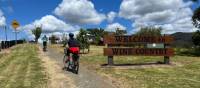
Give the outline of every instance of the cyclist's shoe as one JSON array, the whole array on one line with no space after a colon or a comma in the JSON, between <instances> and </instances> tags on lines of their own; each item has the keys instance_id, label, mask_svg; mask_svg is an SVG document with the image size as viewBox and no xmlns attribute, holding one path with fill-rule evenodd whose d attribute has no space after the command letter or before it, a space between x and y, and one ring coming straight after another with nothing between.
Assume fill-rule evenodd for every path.
<instances>
[{"instance_id":1,"label":"cyclist's shoe","mask_svg":"<svg viewBox=\"0 0 200 88\"><path fill-rule=\"evenodd\" d=\"M66 63L70 60L66 60L65 63Z\"/></svg>"},{"instance_id":2,"label":"cyclist's shoe","mask_svg":"<svg viewBox=\"0 0 200 88\"><path fill-rule=\"evenodd\" d=\"M71 57L69 55L68 60L71 65L72 63L73 62Z\"/></svg>"},{"instance_id":3,"label":"cyclist's shoe","mask_svg":"<svg viewBox=\"0 0 200 88\"><path fill-rule=\"evenodd\" d=\"M65 67L61 68L64 70L67 68Z\"/></svg>"}]
</instances>

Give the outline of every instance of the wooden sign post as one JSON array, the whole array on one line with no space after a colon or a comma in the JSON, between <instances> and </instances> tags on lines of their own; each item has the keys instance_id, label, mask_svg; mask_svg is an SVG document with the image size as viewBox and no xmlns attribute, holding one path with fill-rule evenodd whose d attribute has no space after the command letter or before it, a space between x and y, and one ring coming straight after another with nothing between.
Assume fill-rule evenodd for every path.
<instances>
[{"instance_id":1,"label":"wooden sign post","mask_svg":"<svg viewBox=\"0 0 200 88\"><path fill-rule=\"evenodd\" d=\"M104 36L104 42L107 46L107 48L104 48L104 56L108 56L108 65L113 65L113 56L132 56L130 55L139 56L164 56L164 63L169 65L170 61L169 57L174 55L174 53L173 49L169 47L170 44L173 40L174 39L170 36L157 36L159 37L153 36L117 36L111 35L113 36ZM147 46L147 44L157 44L155 43L164 44L164 47L162 48L149 48L145 47L141 48L135 48L128 46L128 48L127 49L127 45L133 44L138 45L143 45ZM119 47L122 46L124 47Z\"/></svg>"}]
</instances>

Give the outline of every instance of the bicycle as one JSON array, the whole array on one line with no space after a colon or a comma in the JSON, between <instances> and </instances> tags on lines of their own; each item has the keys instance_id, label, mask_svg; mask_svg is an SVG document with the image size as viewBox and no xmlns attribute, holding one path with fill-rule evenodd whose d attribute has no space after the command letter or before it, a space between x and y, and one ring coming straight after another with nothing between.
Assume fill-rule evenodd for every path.
<instances>
[{"instance_id":1,"label":"bicycle","mask_svg":"<svg viewBox=\"0 0 200 88\"><path fill-rule=\"evenodd\" d=\"M47 50L47 42L43 42L43 51L46 52Z\"/></svg>"},{"instance_id":2,"label":"bicycle","mask_svg":"<svg viewBox=\"0 0 200 88\"><path fill-rule=\"evenodd\" d=\"M67 53L67 49L64 49L64 53L63 62L64 66L63 70L67 69L65 70L70 71L71 71L76 74L78 74L79 70L79 53L74 53L70 54L70 58L68 58Z\"/></svg>"},{"instance_id":3,"label":"bicycle","mask_svg":"<svg viewBox=\"0 0 200 88\"><path fill-rule=\"evenodd\" d=\"M43 51L46 52L47 50L47 46L43 46Z\"/></svg>"}]
</instances>

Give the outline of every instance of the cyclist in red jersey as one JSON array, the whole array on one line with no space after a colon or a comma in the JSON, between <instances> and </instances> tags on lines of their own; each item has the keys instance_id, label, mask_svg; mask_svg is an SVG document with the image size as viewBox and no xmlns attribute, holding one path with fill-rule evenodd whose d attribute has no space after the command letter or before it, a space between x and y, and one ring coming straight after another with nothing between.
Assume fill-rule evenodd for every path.
<instances>
[{"instance_id":1,"label":"cyclist in red jersey","mask_svg":"<svg viewBox=\"0 0 200 88\"><path fill-rule=\"evenodd\" d=\"M74 34L73 33L69 33L68 47L69 47L67 50L67 55L69 59L70 57L70 53L72 53L79 54L79 50L80 46L79 42L74 38Z\"/></svg>"}]
</instances>

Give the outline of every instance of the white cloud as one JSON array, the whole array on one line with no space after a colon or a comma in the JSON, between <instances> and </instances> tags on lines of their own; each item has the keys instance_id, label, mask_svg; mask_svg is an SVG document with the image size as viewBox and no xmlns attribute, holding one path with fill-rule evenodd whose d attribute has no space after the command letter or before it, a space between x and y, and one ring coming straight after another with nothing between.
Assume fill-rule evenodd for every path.
<instances>
[{"instance_id":1,"label":"white cloud","mask_svg":"<svg viewBox=\"0 0 200 88\"><path fill-rule=\"evenodd\" d=\"M185 18L177 20L174 22L170 24L159 25L164 29L166 29L162 31L165 33L169 33L180 32L193 32L197 30L197 28L193 28L195 27L191 24L192 22L191 21L191 17L187 17L189 18Z\"/></svg>"},{"instance_id":2,"label":"white cloud","mask_svg":"<svg viewBox=\"0 0 200 88\"><path fill-rule=\"evenodd\" d=\"M106 31L110 31L115 32L118 27L120 30L127 30L125 29L127 28L122 25L118 23L112 23L114 24L110 24L106 27Z\"/></svg>"},{"instance_id":3,"label":"white cloud","mask_svg":"<svg viewBox=\"0 0 200 88\"><path fill-rule=\"evenodd\" d=\"M98 24L102 22L102 21L106 19L106 16L103 14L99 13L95 10L94 5L91 1L85 0L63 0L61 4L59 4L59 5L54 11L55 14L63 18L67 21L72 23L83 24Z\"/></svg>"},{"instance_id":4,"label":"white cloud","mask_svg":"<svg viewBox=\"0 0 200 88\"><path fill-rule=\"evenodd\" d=\"M38 26L42 26L43 31L44 33L57 32L73 32L80 29L79 28L78 26L73 26L69 24L67 24L61 20L60 20L55 17L51 15L47 15L38 20L35 20L33 23L23 26L22 29L33 29Z\"/></svg>"},{"instance_id":5,"label":"white cloud","mask_svg":"<svg viewBox=\"0 0 200 88\"><path fill-rule=\"evenodd\" d=\"M30 40L34 40L35 38L35 36L33 35L31 30L24 30L24 32L27 36L27 39Z\"/></svg>"},{"instance_id":6,"label":"white cloud","mask_svg":"<svg viewBox=\"0 0 200 88\"><path fill-rule=\"evenodd\" d=\"M3 13L0 9L0 26L2 26L6 25L6 19L3 14Z\"/></svg>"},{"instance_id":7,"label":"white cloud","mask_svg":"<svg viewBox=\"0 0 200 88\"><path fill-rule=\"evenodd\" d=\"M31 32L31 30L35 28L35 27L42 26L42 31L44 34L55 33L53 34L58 34L58 33L60 34L65 33L74 32L80 29L79 26L75 26L68 24L67 24L61 20L60 20L55 17L51 15L47 15L38 20L36 20L32 23L21 27L18 29L24 30L26 34L30 36L29 37L33 38L33 36Z\"/></svg>"},{"instance_id":8,"label":"white cloud","mask_svg":"<svg viewBox=\"0 0 200 88\"><path fill-rule=\"evenodd\" d=\"M112 11L108 13L107 18L108 22L111 23L112 23L114 19L117 15L117 13Z\"/></svg>"},{"instance_id":9,"label":"white cloud","mask_svg":"<svg viewBox=\"0 0 200 88\"><path fill-rule=\"evenodd\" d=\"M195 30L196 30L193 26L192 24L191 17L193 13L190 7L189 6L193 3L191 2L185 2L182 0L124 0L121 5L120 8L119 16L133 21L133 27L136 28L132 31L136 31L140 29L140 27L145 26L159 26L163 28L165 30L162 32L166 33L183 32L191 32ZM181 25L180 23L181 20Z\"/></svg>"},{"instance_id":10,"label":"white cloud","mask_svg":"<svg viewBox=\"0 0 200 88\"><path fill-rule=\"evenodd\" d=\"M186 3L182 1L184 0L124 0L121 5L120 7L120 11L119 15L123 17L128 19L132 19L134 20L136 18L144 16L147 14L157 12L161 12L167 10L174 10L187 7L190 2Z\"/></svg>"}]
</instances>

